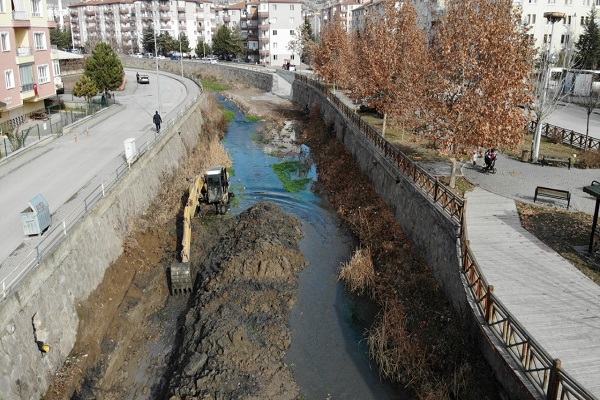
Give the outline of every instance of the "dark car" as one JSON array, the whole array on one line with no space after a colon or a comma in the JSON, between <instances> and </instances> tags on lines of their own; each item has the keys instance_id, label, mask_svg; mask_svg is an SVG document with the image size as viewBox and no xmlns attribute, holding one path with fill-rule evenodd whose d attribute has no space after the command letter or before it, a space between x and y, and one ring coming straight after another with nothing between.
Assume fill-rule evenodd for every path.
<instances>
[{"instance_id":1,"label":"dark car","mask_svg":"<svg viewBox=\"0 0 600 400\"><path fill-rule=\"evenodd\" d=\"M140 75L138 81L139 84L149 84L149 77L146 75Z\"/></svg>"}]
</instances>

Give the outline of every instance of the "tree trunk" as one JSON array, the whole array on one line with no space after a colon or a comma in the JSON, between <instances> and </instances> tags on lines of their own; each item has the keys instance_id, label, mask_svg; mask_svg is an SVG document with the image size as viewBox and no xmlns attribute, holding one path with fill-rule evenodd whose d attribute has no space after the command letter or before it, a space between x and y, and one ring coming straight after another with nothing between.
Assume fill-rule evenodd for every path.
<instances>
[{"instance_id":1,"label":"tree trunk","mask_svg":"<svg viewBox=\"0 0 600 400\"><path fill-rule=\"evenodd\" d=\"M387 113L384 113L383 119L382 134L381 132L382 137L385 137L386 126L387 120Z\"/></svg>"},{"instance_id":2,"label":"tree trunk","mask_svg":"<svg viewBox=\"0 0 600 400\"><path fill-rule=\"evenodd\" d=\"M589 128L590 116L593 109L588 108L586 126L586 131L584 147L583 146L584 151L586 150L588 146L587 147L588 142Z\"/></svg>"},{"instance_id":3,"label":"tree trunk","mask_svg":"<svg viewBox=\"0 0 600 400\"><path fill-rule=\"evenodd\" d=\"M449 184L450 188L455 188L456 184L456 160L455 158L451 158L451 175Z\"/></svg>"}]
</instances>

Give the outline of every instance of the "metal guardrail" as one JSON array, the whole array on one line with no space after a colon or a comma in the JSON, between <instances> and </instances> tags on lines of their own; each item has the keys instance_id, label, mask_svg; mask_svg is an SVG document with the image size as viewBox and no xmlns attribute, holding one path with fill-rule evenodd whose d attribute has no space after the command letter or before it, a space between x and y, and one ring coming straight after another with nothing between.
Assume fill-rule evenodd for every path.
<instances>
[{"instance_id":1,"label":"metal guardrail","mask_svg":"<svg viewBox=\"0 0 600 400\"><path fill-rule=\"evenodd\" d=\"M552 358L543 348L511 314L493 292L493 286L488 284L469 246L468 233L464 219L467 203L447 188L435 178L421 168L405 154L384 139L378 132L365 122L352 110L331 93L326 86L303 75L295 74L297 80L316 89L335 105L337 109L382 151L388 159L394 161L399 168L414 184L422 189L423 193L439 205L452 220L459 223L461 230L460 238L463 272L469 286L469 292L491 331L502 342L513 359L521 366L522 370L534 387L548 400L598 400L561 368L560 360Z\"/></svg>"},{"instance_id":2,"label":"metal guardrail","mask_svg":"<svg viewBox=\"0 0 600 400\"><path fill-rule=\"evenodd\" d=\"M9 273L7 277L0 282L1 290L0 302L12 291L27 274L37 267L44 257L50 253L62 239L68 235L75 225L83 219L93 208L122 178L132 167L131 163L125 162L118 166L111 176L110 180L102 182L102 184L98 186L80 203L58 224L53 224L44 234L43 238L38 245L23 258ZM152 148L159 138L163 137L165 133L157 134L155 133L154 137L144 143L139 147L138 156L134 162L141 158L146 152ZM167 129L174 126L176 119L178 119L194 105L198 98L198 95L188 103L172 118L165 124ZM119 155L119 157L124 157L124 152Z\"/></svg>"},{"instance_id":3,"label":"metal guardrail","mask_svg":"<svg viewBox=\"0 0 600 400\"><path fill-rule=\"evenodd\" d=\"M542 135L578 149L587 150L600 150L600 139L589 136L567 129L546 123L543 123L541 131ZM530 121L527 126L528 132L534 132L537 124L535 121Z\"/></svg>"}]
</instances>

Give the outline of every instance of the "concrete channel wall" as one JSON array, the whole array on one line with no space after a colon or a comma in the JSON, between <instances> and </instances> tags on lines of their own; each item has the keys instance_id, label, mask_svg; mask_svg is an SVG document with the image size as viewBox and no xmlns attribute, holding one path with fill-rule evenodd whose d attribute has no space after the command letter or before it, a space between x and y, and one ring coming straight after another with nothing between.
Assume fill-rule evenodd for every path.
<instances>
[{"instance_id":1,"label":"concrete channel wall","mask_svg":"<svg viewBox=\"0 0 600 400\"><path fill-rule=\"evenodd\" d=\"M500 343L475 310L476 306L467 296L467 283L461 272L460 228L457 223L452 221L444 211L419 189L355 126L346 120L333 104L317 90L299 81L294 81L292 93L293 100L312 109L317 106L325 123L335 132L336 138L343 143L361 169L370 179L378 193L394 214L399 224L417 247L445 292L446 296L463 318L475 343L481 350L506 392L506 397L513 399L531 399L535 398L527 384L527 379Z\"/></svg>"},{"instance_id":2,"label":"concrete channel wall","mask_svg":"<svg viewBox=\"0 0 600 400\"><path fill-rule=\"evenodd\" d=\"M203 122L199 108L206 97L202 96L173 127L164 132L161 139L142 157L137 160L122 179L71 232L22 282L16 290L1 303L0 312L0 399L35 399L43 396L54 375L63 364L74 345L79 322L78 305L101 283L105 271L122 253L122 244L135 219L145 212L159 191L162 183L161 178L174 171L188 159L189 153L199 143ZM35 341L36 337L51 346L50 351L42 356ZM34 318L36 329L34 333Z\"/></svg>"}]
</instances>

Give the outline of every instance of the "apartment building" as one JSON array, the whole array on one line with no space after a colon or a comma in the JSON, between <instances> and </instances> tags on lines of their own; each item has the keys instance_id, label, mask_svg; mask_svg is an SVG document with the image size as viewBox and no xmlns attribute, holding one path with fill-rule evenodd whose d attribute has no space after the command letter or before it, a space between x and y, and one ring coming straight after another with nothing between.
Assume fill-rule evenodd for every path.
<instances>
[{"instance_id":1,"label":"apartment building","mask_svg":"<svg viewBox=\"0 0 600 400\"><path fill-rule=\"evenodd\" d=\"M359 7L367 1L364 0L345 0L333 4L321 9L321 25L324 25L332 21L336 14L340 16L341 22L344 27L345 27L347 32L351 32L354 28L353 27L353 11Z\"/></svg>"},{"instance_id":2,"label":"apartment building","mask_svg":"<svg viewBox=\"0 0 600 400\"><path fill-rule=\"evenodd\" d=\"M103 42L109 43L116 49L124 53L143 52L143 32L147 29L154 29L157 34L165 32L177 39L184 33L188 38L190 46L193 50L199 42L211 43L216 27L214 7L211 0L198 0L194 1L182 0L173 1L157 0L146 1L118 0L93 0L73 4L69 7L70 25L74 48L81 48Z\"/></svg>"},{"instance_id":3,"label":"apartment building","mask_svg":"<svg viewBox=\"0 0 600 400\"><path fill-rule=\"evenodd\" d=\"M229 29L232 31L240 30L242 14L246 12L246 3L242 2L226 6L220 6L216 7L216 20L217 26L225 25Z\"/></svg>"},{"instance_id":4,"label":"apartment building","mask_svg":"<svg viewBox=\"0 0 600 400\"><path fill-rule=\"evenodd\" d=\"M44 99L54 96L56 92L54 81L54 66L49 33L49 28L57 26L53 20L49 21L47 11L46 0L0 0L0 70L3 81L0 85L0 126L6 129L24 122L25 118L33 113L44 110Z\"/></svg>"},{"instance_id":5,"label":"apartment building","mask_svg":"<svg viewBox=\"0 0 600 400\"><path fill-rule=\"evenodd\" d=\"M299 63L299 54L292 54L288 47L289 42L296 39L296 30L303 24L302 15L302 0L276 0L274 1L254 1L246 3L246 9L241 18L241 26L242 36L246 39L247 53L246 57L249 62L278 66L283 65L286 60L290 60L292 64Z\"/></svg>"}]
</instances>

